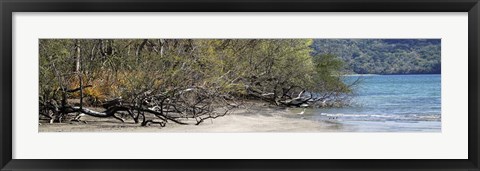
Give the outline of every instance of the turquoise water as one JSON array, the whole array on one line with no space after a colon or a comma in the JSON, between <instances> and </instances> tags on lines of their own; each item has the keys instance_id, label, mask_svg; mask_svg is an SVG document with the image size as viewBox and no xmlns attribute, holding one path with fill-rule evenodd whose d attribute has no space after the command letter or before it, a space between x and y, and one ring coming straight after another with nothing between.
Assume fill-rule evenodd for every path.
<instances>
[{"instance_id":1,"label":"turquoise water","mask_svg":"<svg viewBox=\"0 0 480 171\"><path fill-rule=\"evenodd\" d=\"M367 76L345 76L345 82L350 82L358 78L363 79L360 85L355 88L356 95L352 100L352 105L348 107L338 108L322 108L311 111L310 119L319 120L326 120L352 126L358 131L440 131L441 127L441 75L369 75Z\"/></svg>"}]
</instances>

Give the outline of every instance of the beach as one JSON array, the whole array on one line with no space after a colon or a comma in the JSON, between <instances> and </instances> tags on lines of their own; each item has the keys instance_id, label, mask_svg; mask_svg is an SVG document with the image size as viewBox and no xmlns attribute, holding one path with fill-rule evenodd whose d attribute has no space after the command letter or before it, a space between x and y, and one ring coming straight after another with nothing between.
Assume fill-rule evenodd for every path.
<instances>
[{"instance_id":1,"label":"beach","mask_svg":"<svg viewBox=\"0 0 480 171\"><path fill-rule=\"evenodd\" d=\"M167 123L165 127L155 124L148 126L143 126L134 123L132 119L126 118L125 123L113 118L97 118L89 116L83 116L80 122L73 121L69 121L62 123L51 123L39 122L39 132L197 132L201 133L208 132L216 132L220 133L235 132L241 133L256 132L327 132L348 131L348 128L344 128L340 123L333 121L321 121L309 120L304 118L298 114L301 109L293 108L266 107L262 105L255 105L234 110L225 116L214 119L206 120L199 125L181 125L171 122Z\"/></svg>"}]
</instances>

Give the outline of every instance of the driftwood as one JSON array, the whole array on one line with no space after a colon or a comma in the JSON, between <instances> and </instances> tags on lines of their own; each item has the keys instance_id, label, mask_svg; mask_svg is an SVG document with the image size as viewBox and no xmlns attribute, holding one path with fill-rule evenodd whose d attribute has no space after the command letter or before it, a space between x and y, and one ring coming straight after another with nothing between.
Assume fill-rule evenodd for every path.
<instances>
[{"instance_id":1,"label":"driftwood","mask_svg":"<svg viewBox=\"0 0 480 171\"><path fill-rule=\"evenodd\" d=\"M164 92L159 95L155 95L151 92L132 100L128 102L119 98L107 101L102 104L104 111L97 111L81 106L74 106L64 103L59 103L54 100L41 103L40 110L40 114L62 123L63 116L72 113L89 115L94 117L105 118L111 117L124 122L126 120L116 115L121 114L128 114L137 124L142 119L141 125L146 126L153 124L158 124L163 127L170 122L184 125L191 124L198 125L208 119L214 119L227 114L235 106L232 106L216 94L200 87L190 87L176 92L166 96ZM157 120L147 119L146 115L154 116ZM77 115L74 120L79 121L81 116ZM224 109L221 111L217 110ZM67 100L62 100L62 102Z\"/></svg>"},{"instance_id":2,"label":"driftwood","mask_svg":"<svg viewBox=\"0 0 480 171\"><path fill-rule=\"evenodd\" d=\"M325 103L327 97L315 97L313 93L308 92L304 89L298 86L293 86L286 88L282 88L280 93L276 92L276 87L273 88L273 92L264 92L258 89L253 86L247 85L246 88L249 95L262 100L273 104L278 106L293 107L308 107L313 106L318 103ZM294 88L301 89L300 93L296 97L292 97L292 93Z\"/></svg>"},{"instance_id":3,"label":"driftwood","mask_svg":"<svg viewBox=\"0 0 480 171\"><path fill-rule=\"evenodd\" d=\"M281 81L275 78L264 78L258 77L263 74L259 74L259 76L252 76L248 79L244 79L243 82L247 91L248 96L268 102L274 105L288 107L318 107L339 106L348 105L349 99L352 96L348 93L341 93L340 94L341 90L335 91L328 90L324 91L320 90L315 91L309 90L304 87L294 84L288 84L284 81ZM352 83L346 86L349 88L351 88L359 84L363 80L359 78Z\"/></svg>"}]
</instances>

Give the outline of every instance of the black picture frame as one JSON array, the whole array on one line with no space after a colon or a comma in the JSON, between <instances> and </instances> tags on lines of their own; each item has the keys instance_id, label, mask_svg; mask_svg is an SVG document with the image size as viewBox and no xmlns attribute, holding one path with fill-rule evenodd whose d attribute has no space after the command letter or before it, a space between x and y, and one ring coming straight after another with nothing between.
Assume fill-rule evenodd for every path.
<instances>
[{"instance_id":1,"label":"black picture frame","mask_svg":"<svg viewBox=\"0 0 480 171\"><path fill-rule=\"evenodd\" d=\"M478 0L242 0L112 0L0 0L1 22L1 28L0 36L2 40L0 48L1 56L0 61L1 69L0 80L1 84L0 93L1 100L0 107L0 131L1 135L0 146L1 153L0 162L2 170L64 170L68 169L87 170L222 170L370 170L374 169L389 170L415 170L419 169L440 170L479 170L479 113L479 87L478 83L480 70L479 59L479 12L480 6ZM88 159L82 160L61 159L47 160L23 159L12 159L12 57L12 12L468 12L468 92L468 118L468 159L461 160L445 159L435 159L415 160L411 159L399 160L374 159L360 160L339 160L335 159L321 160L195 160L101 160Z\"/></svg>"}]
</instances>

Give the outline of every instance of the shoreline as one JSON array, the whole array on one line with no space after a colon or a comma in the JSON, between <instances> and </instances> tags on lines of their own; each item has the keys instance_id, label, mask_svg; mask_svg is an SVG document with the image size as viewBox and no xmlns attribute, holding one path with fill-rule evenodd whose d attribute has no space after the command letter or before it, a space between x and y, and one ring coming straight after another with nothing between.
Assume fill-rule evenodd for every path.
<instances>
[{"instance_id":1,"label":"shoreline","mask_svg":"<svg viewBox=\"0 0 480 171\"><path fill-rule=\"evenodd\" d=\"M301 133L340 132L421 132L441 132L441 121L417 121L407 122L385 121L361 121L337 119L332 120L324 119L311 119L314 114L310 109L302 115L298 114L303 110L300 108L283 108L256 101L249 101L225 116L214 119L209 119L198 125L180 125L175 123L169 122L165 127L155 124L148 126L141 126L140 123L135 124L131 118L125 118L125 124L114 118L99 118L86 115L82 117L81 122L69 121L62 123L47 123L43 120L39 121L38 132L44 133L55 132L77 132L81 133L94 132L101 132L105 133L114 132L145 132L168 133L263 133L267 132L288 133L294 132Z\"/></svg>"},{"instance_id":2,"label":"shoreline","mask_svg":"<svg viewBox=\"0 0 480 171\"><path fill-rule=\"evenodd\" d=\"M266 133L270 132L281 133L309 133L332 132L343 132L347 133L360 132L402 132L406 133L413 132L417 133L428 132L441 132L441 121L428 121L406 122L384 121L354 121L332 120L310 120L298 115L298 109L291 110L287 108L283 109L268 107L260 110L256 109L251 110L241 109L222 117L208 120L199 125L181 125L169 122L164 128L154 124L146 127L134 123L133 120L127 120L124 124L113 118L97 118L89 116L85 116L82 120L87 122L75 122L55 123L51 124L47 123L41 123L38 128L40 133L61 132L76 132L80 133L97 132L107 133L122 132L129 133L129 132L184 133Z\"/></svg>"}]
</instances>

